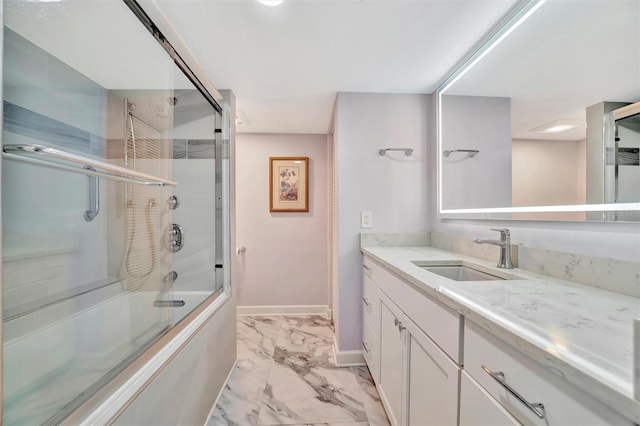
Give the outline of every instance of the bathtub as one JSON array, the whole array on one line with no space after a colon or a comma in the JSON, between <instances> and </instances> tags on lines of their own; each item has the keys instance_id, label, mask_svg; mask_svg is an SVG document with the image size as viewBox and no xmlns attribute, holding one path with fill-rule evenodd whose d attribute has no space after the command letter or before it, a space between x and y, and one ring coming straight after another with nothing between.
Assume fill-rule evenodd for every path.
<instances>
[{"instance_id":1,"label":"bathtub","mask_svg":"<svg viewBox=\"0 0 640 426\"><path fill-rule=\"evenodd\" d=\"M180 291L173 291L170 298L164 298L164 300L170 300L183 301L185 302L183 306L176 306L172 307L173 322L176 324L203 302L213 294L209 291L186 291L182 290ZM218 293L222 291L219 289Z\"/></svg>"},{"instance_id":2,"label":"bathtub","mask_svg":"<svg viewBox=\"0 0 640 426\"><path fill-rule=\"evenodd\" d=\"M158 292L122 293L120 282L98 291L109 297L99 302L94 303L99 294L91 293L72 298L6 321L4 327L3 363L13 368L4 370L3 386L4 400L4 421L8 424L40 424L54 416L56 420L61 419L83 402L79 396L87 389L91 393L103 386L135 357L141 353L212 294L205 291L177 291L169 294L173 300L184 300L184 306L172 308L154 308L153 304L158 298ZM76 306L89 306L78 311Z\"/></svg>"}]
</instances>

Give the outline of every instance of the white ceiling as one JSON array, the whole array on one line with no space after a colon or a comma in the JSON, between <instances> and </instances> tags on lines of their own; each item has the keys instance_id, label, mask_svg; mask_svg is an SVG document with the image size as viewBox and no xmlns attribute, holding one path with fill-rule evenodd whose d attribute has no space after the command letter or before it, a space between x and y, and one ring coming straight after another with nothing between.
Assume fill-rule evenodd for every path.
<instances>
[{"instance_id":1,"label":"white ceiling","mask_svg":"<svg viewBox=\"0 0 640 426\"><path fill-rule=\"evenodd\" d=\"M236 128L240 132L291 133L326 133L329 127L335 94L340 91L404 93L431 93L442 78L481 37L515 4L517 0L287 0L279 7L266 7L253 0L154 0L157 5L197 59L214 85L220 89L233 89L237 98L237 108L244 123Z\"/></svg>"}]
</instances>

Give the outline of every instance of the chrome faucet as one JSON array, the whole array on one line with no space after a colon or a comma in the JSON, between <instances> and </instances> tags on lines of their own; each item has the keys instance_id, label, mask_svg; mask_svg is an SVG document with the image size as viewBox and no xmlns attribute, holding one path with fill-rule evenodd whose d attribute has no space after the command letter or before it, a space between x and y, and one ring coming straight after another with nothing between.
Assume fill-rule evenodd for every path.
<instances>
[{"instance_id":1,"label":"chrome faucet","mask_svg":"<svg viewBox=\"0 0 640 426\"><path fill-rule=\"evenodd\" d=\"M499 232L501 237L499 241L495 240L482 238L474 240L475 243L482 244L489 244L496 245L500 247L500 258L497 267L507 269L513 269L514 267L511 260L511 252L510 233L509 229L492 229L491 230Z\"/></svg>"}]
</instances>

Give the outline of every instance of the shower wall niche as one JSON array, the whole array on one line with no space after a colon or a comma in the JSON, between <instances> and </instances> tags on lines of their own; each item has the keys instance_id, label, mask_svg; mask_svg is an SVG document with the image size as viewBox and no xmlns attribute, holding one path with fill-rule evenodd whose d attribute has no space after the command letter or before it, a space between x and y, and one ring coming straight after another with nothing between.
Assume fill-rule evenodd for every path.
<instances>
[{"instance_id":1,"label":"shower wall niche","mask_svg":"<svg viewBox=\"0 0 640 426\"><path fill-rule=\"evenodd\" d=\"M2 208L3 424L58 424L111 381L199 305L221 293L225 268L222 255L222 151L220 107L201 93L123 2L88 1L49 2L4 1L2 172Z\"/></svg>"}]
</instances>

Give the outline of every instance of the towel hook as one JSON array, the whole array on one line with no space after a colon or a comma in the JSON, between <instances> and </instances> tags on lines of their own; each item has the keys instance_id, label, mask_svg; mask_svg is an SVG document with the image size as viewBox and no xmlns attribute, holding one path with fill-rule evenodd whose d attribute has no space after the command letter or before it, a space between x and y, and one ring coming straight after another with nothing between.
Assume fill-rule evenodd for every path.
<instances>
[{"instance_id":1,"label":"towel hook","mask_svg":"<svg viewBox=\"0 0 640 426\"><path fill-rule=\"evenodd\" d=\"M404 151L405 155L407 156L411 156L414 150L410 148L386 148L384 149L380 149L378 152L380 156L384 156L385 155L387 151Z\"/></svg>"},{"instance_id":2,"label":"towel hook","mask_svg":"<svg viewBox=\"0 0 640 426\"><path fill-rule=\"evenodd\" d=\"M467 153L466 159L467 158L472 158L477 154L479 153L479 150L461 149L456 149L452 150L444 150L443 152L443 156L448 158L450 154L456 152L462 152Z\"/></svg>"}]
</instances>

